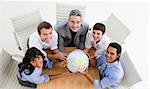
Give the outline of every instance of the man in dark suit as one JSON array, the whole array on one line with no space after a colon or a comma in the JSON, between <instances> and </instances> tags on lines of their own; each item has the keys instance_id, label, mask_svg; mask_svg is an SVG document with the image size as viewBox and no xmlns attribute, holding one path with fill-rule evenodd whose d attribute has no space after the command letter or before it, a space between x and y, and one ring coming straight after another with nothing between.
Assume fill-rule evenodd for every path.
<instances>
[{"instance_id":1,"label":"man in dark suit","mask_svg":"<svg viewBox=\"0 0 150 89\"><path fill-rule=\"evenodd\" d=\"M65 22L61 24L56 26L56 31L57 31L59 36L58 41L58 45L59 49L63 52L65 51L64 48L65 47L76 47L80 49L83 49L84 47L85 40L87 32L88 32L89 26L88 24L83 21L82 20L82 16L80 11L76 9L75 9L71 11L69 15L68 22Z\"/></svg>"}]
</instances>

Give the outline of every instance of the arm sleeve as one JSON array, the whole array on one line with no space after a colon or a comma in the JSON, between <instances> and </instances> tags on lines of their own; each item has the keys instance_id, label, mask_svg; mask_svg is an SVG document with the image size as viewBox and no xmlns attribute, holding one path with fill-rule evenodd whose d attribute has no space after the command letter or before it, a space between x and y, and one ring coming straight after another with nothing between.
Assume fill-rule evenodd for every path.
<instances>
[{"instance_id":1,"label":"arm sleeve","mask_svg":"<svg viewBox=\"0 0 150 89\"><path fill-rule=\"evenodd\" d=\"M46 68L52 68L53 66L53 62L46 57L44 59L46 62L44 66Z\"/></svg>"},{"instance_id":2,"label":"arm sleeve","mask_svg":"<svg viewBox=\"0 0 150 89\"><path fill-rule=\"evenodd\" d=\"M42 73L41 69L37 68L36 68L34 72L29 76L29 81L33 83L38 84L46 82L50 81L49 80L49 76L46 74L42 74Z\"/></svg>"},{"instance_id":3,"label":"arm sleeve","mask_svg":"<svg viewBox=\"0 0 150 89\"><path fill-rule=\"evenodd\" d=\"M106 53L105 49L102 53L102 55L100 57L96 58L96 65L98 69L99 66L103 66L101 65L106 64L106 62L105 51Z\"/></svg>"},{"instance_id":4,"label":"arm sleeve","mask_svg":"<svg viewBox=\"0 0 150 89\"><path fill-rule=\"evenodd\" d=\"M100 80L101 87L103 88L110 87L117 86L119 82L120 82L122 78L121 79L122 74L114 70L111 71L113 72L110 72L108 76L103 77L102 80Z\"/></svg>"},{"instance_id":5,"label":"arm sleeve","mask_svg":"<svg viewBox=\"0 0 150 89\"><path fill-rule=\"evenodd\" d=\"M53 30L52 43L50 46L51 48L49 49L53 50L58 48L58 33L54 30Z\"/></svg>"},{"instance_id":6,"label":"arm sleeve","mask_svg":"<svg viewBox=\"0 0 150 89\"><path fill-rule=\"evenodd\" d=\"M60 50L60 51L65 52L64 45L64 39L58 32L58 46Z\"/></svg>"},{"instance_id":7,"label":"arm sleeve","mask_svg":"<svg viewBox=\"0 0 150 89\"><path fill-rule=\"evenodd\" d=\"M91 32L88 32L86 36L85 44L85 48L91 48L92 46L91 39L90 41L91 37L90 36Z\"/></svg>"},{"instance_id":8,"label":"arm sleeve","mask_svg":"<svg viewBox=\"0 0 150 89\"><path fill-rule=\"evenodd\" d=\"M101 45L100 43L99 49L97 49L97 57L100 57L101 56L103 51L106 50L110 42L111 42L109 38L105 35L104 35L105 37L103 38L105 39L101 41L103 41Z\"/></svg>"},{"instance_id":9,"label":"arm sleeve","mask_svg":"<svg viewBox=\"0 0 150 89\"><path fill-rule=\"evenodd\" d=\"M93 84L96 89L102 89L102 87L100 83L100 80L94 80Z\"/></svg>"},{"instance_id":10,"label":"arm sleeve","mask_svg":"<svg viewBox=\"0 0 150 89\"><path fill-rule=\"evenodd\" d=\"M86 25L85 29L82 30L85 30L80 37L80 39L79 48L82 49L85 47L85 43L86 35L88 31L89 27L90 26Z\"/></svg>"}]
</instances>

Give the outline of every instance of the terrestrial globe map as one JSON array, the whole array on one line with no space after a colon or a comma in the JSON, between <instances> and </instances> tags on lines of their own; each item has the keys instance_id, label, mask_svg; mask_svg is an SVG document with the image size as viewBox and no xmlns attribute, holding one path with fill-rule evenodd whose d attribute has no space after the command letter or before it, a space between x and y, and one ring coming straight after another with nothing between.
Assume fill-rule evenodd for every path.
<instances>
[{"instance_id":1,"label":"terrestrial globe map","mask_svg":"<svg viewBox=\"0 0 150 89\"><path fill-rule=\"evenodd\" d=\"M88 56L81 50L77 49L75 50L70 53L69 54L67 57L67 67L69 70L70 71L74 73L78 72L82 72L85 71L89 64L89 61Z\"/></svg>"}]
</instances>

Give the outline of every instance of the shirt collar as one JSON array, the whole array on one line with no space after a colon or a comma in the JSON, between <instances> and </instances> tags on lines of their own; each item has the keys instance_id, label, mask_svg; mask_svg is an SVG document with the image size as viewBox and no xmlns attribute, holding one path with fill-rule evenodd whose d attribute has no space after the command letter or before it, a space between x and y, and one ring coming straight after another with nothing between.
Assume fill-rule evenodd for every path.
<instances>
[{"instance_id":1,"label":"shirt collar","mask_svg":"<svg viewBox=\"0 0 150 89\"><path fill-rule=\"evenodd\" d=\"M108 63L106 60L107 67L110 67L118 65L118 64L120 62L116 61L112 63Z\"/></svg>"}]
</instances>

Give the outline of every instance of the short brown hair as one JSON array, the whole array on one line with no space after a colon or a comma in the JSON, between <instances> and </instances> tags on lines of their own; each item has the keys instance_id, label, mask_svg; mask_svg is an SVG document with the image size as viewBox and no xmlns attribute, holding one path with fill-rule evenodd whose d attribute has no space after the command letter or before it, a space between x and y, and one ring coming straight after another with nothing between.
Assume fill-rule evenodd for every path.
<instances>
[{"instance_id":1,"label":"short brown hair","mask_svg":"<svg viewBox=\"0 0 150 89\"><path fill-rule=\"evenodd\" d=\"M106 33L105 32L105 25L101 23L97 23L93 26L93 30L98 30L102 31L102 34Z\"/></svg>"},{"instance_id":2,"label":"short brown hair","mask_svg":"<svg viewBox=\"0 0 150 89\"><path fill-rule=\"evenodd\" d=\"M41 29L46 28L44 29L48 29L52 28L52 25L49 23L45 21L43 22L42 22L38 25L37 30L38 28L38 33L41 34Z\"/></svg>"}]
</instances>

